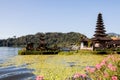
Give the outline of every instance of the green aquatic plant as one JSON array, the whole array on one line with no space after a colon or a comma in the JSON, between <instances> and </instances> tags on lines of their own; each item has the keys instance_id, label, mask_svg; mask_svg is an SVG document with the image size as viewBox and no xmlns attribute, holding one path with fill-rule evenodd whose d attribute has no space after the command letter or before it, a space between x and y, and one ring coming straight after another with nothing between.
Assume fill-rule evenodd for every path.
<instances>
[{"instance_id":1,"label":"green aquatic plant","mask_svg":"<svg viewBox=\"0 0 120 80\"><path fill-rule=\"evenodd\" d=\"M87 53L86 54L84 50L83 53L84 51L83 55L79 50L78 53L75 53L71 55L18 55L10 59L9 62L4 63L4 64L13 65L19 66L24 65L24 67L31 69L33 69L36 71L32 72L37 76L41 75L45 77L43 78L46 80L64 80L76 73L79 72L83 74L84 72L84 68L87 66L94 66L104 58L108 55L98 55Z\"/></svg>"}]
</instances>

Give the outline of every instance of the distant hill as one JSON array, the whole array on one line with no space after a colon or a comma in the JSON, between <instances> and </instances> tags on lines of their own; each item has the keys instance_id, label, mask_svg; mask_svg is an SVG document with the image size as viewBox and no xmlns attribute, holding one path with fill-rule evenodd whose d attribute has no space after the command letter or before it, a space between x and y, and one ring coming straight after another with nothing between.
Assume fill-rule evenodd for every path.
<instances>
[{"instance_id":1,"label":"distant hill","mask_svg":"<svg viewBox=\"0 0 120 80\"><path fill-rule=\"evenodd\" d=\"M72 44L79 44L80 42L81 37L85 37L88 38L86 36L80 33L73 32L65 33L51 32L47 33L37 33L33 35L29 35L23 36L16 38L15 37L13 38L4 39L0 40L0 46L24 46L28 43L32 42L33 43L37 46L40 44L40 36L43 35L45 36L45 42L46 42L48 47L55 46L53 45L62 46L68 46Z\"/></svg>"},{"instance_id":2,"label":"distant hill","mask_svg":"<svg viewBox=\"0 0 120 80\"><path fill-rule=\"evenodd\" d=\"M113 37L120 37L120 34L114 33L108 33L108 36Z\"/></svg>"}]
</instances>

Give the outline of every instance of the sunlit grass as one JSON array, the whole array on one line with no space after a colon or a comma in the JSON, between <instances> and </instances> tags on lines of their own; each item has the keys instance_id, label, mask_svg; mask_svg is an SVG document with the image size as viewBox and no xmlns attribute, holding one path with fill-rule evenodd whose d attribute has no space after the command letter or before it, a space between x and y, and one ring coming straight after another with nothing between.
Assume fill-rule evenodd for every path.
<instances>
[{"instance_id":1,"label":"sunlit grass","mask_svg":"<svg viewBox=\"0 0 120 80\"><path fill-rule=\"evenodd\" d=\"M66 80L64 79L73 75L73 74L77 72L84 73L84 68L87 66L93 66L101 61L106 55L100 55L86 54L82 54L78 52L79 53L76 53L72 55L19 55L12 58L10 62L9 60L9 64L12 64L18 66L25 64L28 65L25 67L36 70L33 73L36 75L43 75L45 78L45 80ZM72 66L74 67L70 67L70 62L74 62L76 64Z\"/></svg>"}]
</instances>

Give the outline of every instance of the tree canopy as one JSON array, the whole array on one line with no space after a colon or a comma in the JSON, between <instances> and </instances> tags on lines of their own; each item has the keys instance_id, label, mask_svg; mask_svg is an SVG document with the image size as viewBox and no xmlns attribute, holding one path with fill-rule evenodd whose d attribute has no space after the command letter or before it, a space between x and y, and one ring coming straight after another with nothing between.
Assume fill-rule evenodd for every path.
<instances>
[{"instance_id":1,"label":"tree canopy","mask_svg":"<svg viewBox=\"0 0 120 80\"><path fill-rule=\"evenodd\" d=\"M73 32L65 33L52 32L42 33L38 32L40 33L37 33L33 35L29 35L23 36L16 38L16 37L5 39L0 40L0 46L11 46L9 47L13 46L22 47L26 46L26 44L30 43L34 43L36 47L37 46L40 44L40 36L43 35L45 36L45 42L46 42L48 47L52 47L57 45L58 47L69 46L72 44L80 44L80 41L82 37L86 37L86 36L80 33Z\"/></svg>"}]
</instances>

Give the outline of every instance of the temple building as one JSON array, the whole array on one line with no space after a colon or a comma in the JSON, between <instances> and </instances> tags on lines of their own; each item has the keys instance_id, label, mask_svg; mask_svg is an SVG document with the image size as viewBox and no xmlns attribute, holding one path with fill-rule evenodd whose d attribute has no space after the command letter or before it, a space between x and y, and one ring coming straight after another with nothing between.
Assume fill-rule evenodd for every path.
<instances>
[{"instance_id":1,"label":"temple building","mask_svg":"<svg viewBox=\"0 0 120 80\"><path fill-rule=\"evenodd\" d=\"M80 43L81 41L80 48L81 49L93 50L92 43L91 39L85 38L81 38L81 39Z\"/></svg>"},{"instance_id":2,"label":"temple building","mask_svg":"<svg viewBox=\"0 0 120 80\"><path fill-rule=\"evenodd\" d=\"M101 12L100 14L99 12L97 19L96 27L95 30L95 34L93 35L94 37L89 40L87 39L82 39L81 42L81 49L85 49L98 50L114 50L115 51L119 49L120 51L120 38L114 37L109 37L106 33L106 32L103 21L102 16ZM90 48L88 45L90 41L91 39Z\"/></svg>"},{"instance_id":3,"label":"temple building","mask_svg":"<svg viewBox=\"0 0 120 80\"><path fill-rule=\"evenodd\" d=\"M112 39L106 35L108 34L104 33L106 32L103 21L102 16L101 12L100 14L99 12L98 17L96 27L95 33L93 39L92 37L93 46L93 50L100 50L98 49L102 50L101 49L103 50L107 48L108 48L108 44Z\"/></svg>"},{"instance_id":4,"label":"temple building","mask_svg":"<svg viewBox=\"0 0 120 80\"><path fill-rule=\"evenodd\" d=\"M108 48L115 51L120 50L120 38L116 37L111 37L112 40L109 42L108 43Z\"/></svg>"}]
</instances>

